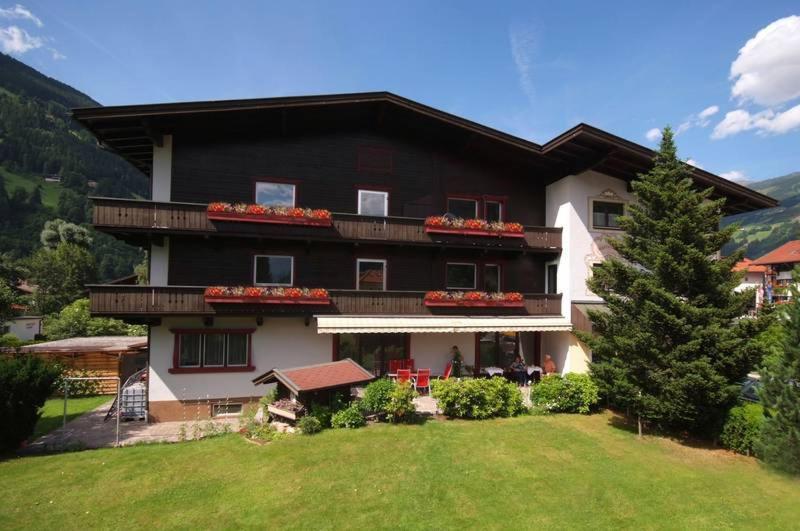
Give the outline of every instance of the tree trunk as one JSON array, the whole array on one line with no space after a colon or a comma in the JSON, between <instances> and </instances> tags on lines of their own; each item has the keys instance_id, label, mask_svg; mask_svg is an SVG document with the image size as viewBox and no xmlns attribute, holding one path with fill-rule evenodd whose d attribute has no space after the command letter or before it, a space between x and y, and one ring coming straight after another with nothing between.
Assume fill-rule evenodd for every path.
<instances>
[{"instance_id":1,"label":"tree trunk","mask_svg":"<svg viewBox=\"0 0 800 531\"><path fill-rule=\"evenodd\" d=\"M640 414L638 417L637 415L638 433L638 438L642 439L642 433L643 431L642 426L642 422Z\"/></svg>"}]
</instances>

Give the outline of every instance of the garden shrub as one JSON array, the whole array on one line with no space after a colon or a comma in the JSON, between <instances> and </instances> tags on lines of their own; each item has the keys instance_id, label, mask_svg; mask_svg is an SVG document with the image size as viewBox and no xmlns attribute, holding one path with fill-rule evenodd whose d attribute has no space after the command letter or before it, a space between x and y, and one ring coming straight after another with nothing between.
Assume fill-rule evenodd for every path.
<instances>
[{"instance_id":1,"label":"garden shrub","mask_svg":"<svg viewBox=\"0 0 800 531\"><path fill-rule=\"evenodd\" d=\"M297 426L300 430L302 434L309 435L317 433L322 431L323 427L319 419L313 416L305 416L300 418L297 422Z\"/></svg>"},{"instance_id":2,"label":"garden shrub","mask_svg":"<svg viewBox=\"0 0 800 531\"><path fill-rule=\"evenodd\" d=\"M321 428L331 428L331 419L334 412L331 407L315 403L310 406L309 412L307 416L315 418L319 421Z\"/></svg>"},{"instance_id":3,"label":"garden shrub","mask_svg":"<svg viewBox=\"0 0 800 531\"><path fill-rule=\"evenodd\" d=\"M366 422L361 409L357 403L351 403L349 406L333 414L331 421L331 426L334 428L358 428L364 426Z\"/></svg>"},{"instance_id":4,"label":"garden shrub","mask_svg":"<svg viewBox=\"0 0 800 531\"><path fill-rule=\"evenodd\" d=\"M68 397L78 397L93 396L99 394L100 388L100 380L70 380L68 387ZM67 377L76 378L84 378L102 376L97 372L84 369L73 369L64 367L60 367L60 374L54 385L54 394L64 395L64 385Z\"/></svg>"},{"instance_id":5,"label":"garden shrub","mask_svg":"<svg viewBox=\"0 0 800 531\"><path fill-rule=\"evenodd\" d=\"M361 404L363 410L367 413L382 413L386 411L386 408L390 401L390 397L396 386L395 382L387 378L382 378L372 382L366 386Z\"/></svg>"},{"instance_id":6,"label":"garden shrub","mask_svg":"<svg viewBox=\"0 0 800 531\"><path fill-rule=\"evenodd\" d=\"M507 417L519 414L524 411L522 396L516 385L502 378L476 379L454 379L442 380L433 382L432 393L445 415L458 418L482 419L494 417Z\"/></svg>"},{"instance_id":7,"label":"garden shrub","mask_svg":"<svg viewBox=\"0 0 800 531\"><path fill-rule=\"evenodd\" d=\"M535 410L542 410L547 412L566 413L577 413L588 414L595 408L599 401L599 388L589 374L569 373L563 377L557 374L547 375L538 383L531 388L531 401Z\"/></svg>"},{"instance_id":8,"label":"garden shrub","mask_svg":"<svg viewBox=\"0 0 800 531\"><path fill-rule=\"evenodd\" d=\"M40 414L39 410L52 393L60 371L59 367L51 362L29 355L17 355L0 358L0 427L0 451L15 449L32 434Z\"/></svg>"},{"instance_id":9,"label":"garden shrub","mask_svg":"<svg viewBox=\"0 0 800 531\"><path fill-rule=\"evenodd\" d=\"M738 453L749 455L756 454L757 445L765 419L763 405L754 403L748 403L731 408L729 412L720 437L720 441L723 446Z\"/></svg>"},{"instance_id":10,"label":"garden shrub","mask_svg":"<svg viewBox=\"0 0 800 531\"><path fill-rule=\"evenodd\" d=\"M383 410L392 421L397 422L407 422L413 419L415 411L415 407L413 400L419 395L409 382L396 383L392 382L392 388L388 397L388 401L384 406Z\"/></svg>"},{"instance_id":11,"label":"garden shrub","mask_svg":"<svg viewBox=\"0 0 800 531\"><path fill-rule=\"evenodd\" d=\"M271 404L277 400L277 395L278 391L276 386L267 392L259 401L260 405L266 410L267 406Z\"/></svg>"}]
</instances>

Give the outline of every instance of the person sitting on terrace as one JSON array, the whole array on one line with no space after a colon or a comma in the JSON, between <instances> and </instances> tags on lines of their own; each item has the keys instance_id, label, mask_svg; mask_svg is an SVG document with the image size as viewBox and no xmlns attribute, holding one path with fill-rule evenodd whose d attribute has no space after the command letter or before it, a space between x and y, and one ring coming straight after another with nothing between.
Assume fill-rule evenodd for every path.
<instances>
[{"instance_id":1,"label":"person sitting on terrace","mask_svg":"<svg viewBox=\"0 0 800 531\"><path fill-rule=\"evenodd\" d=\"M510 368L516 381L520 386L525 386L527 379L527 368L521 356L517 355L514 361L511 365Z\"/></svg>"},{"instance_id":2,"label":"person sitting on terrace","mask_svg":"<svg viewBox=\"0 0 800 531\"><path fill-rule=\"evenodd\" d=\"M543 370L545 375L556 373L557 371L556 365L549 354L545 354L545 359L542 365Z\"/></svg>"}]
</instances>

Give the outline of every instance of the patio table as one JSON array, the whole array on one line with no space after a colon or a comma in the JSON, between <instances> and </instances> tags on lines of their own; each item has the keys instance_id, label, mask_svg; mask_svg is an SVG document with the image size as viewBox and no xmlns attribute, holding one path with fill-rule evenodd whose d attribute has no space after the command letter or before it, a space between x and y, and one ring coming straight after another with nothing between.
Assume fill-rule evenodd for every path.
<instances>
[{"instance_id":1,"label":"patio table","mask_svg":"<svg viewBox=\"0 0 800 531\"><path fill-rule=\"evenodd\" d=\"M500 375L504 375L504 371L502 368L496 367L487 367L482 370L485 372L490 376Z\"/></svg>"}]
</instances>

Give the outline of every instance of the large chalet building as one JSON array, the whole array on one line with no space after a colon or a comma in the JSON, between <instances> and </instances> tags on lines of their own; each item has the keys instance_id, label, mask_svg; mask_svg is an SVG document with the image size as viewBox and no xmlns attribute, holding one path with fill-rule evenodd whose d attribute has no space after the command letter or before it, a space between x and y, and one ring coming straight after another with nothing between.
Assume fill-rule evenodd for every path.
<instances>
[{"instance_id":1,"label":"large chalet building","mask_svg":"<svg viewBox=\"0 0 800 531\"><path fill-rule=\"evenodd\" d=\"M581 123L542 146L389 93L371 93L75 109L74 116L108 149L120 154L152 179L150 200L93 198L95 228L149 251L149 285L91 285L92 314L137 320L149 324L149 404L151 420L174 420L234 412L260 394L251 379L267 371L351 358L376 375L388 372L400 358L442 374L457 345L468 370L480 375L488 367L507 367L517 353L536 365L549 353L561 372L584 372L592 354L573 332L590 327L585 310L601 302L585 285L593 267L611 252L606 238L619 233L617 220L632 199L628 182L652 165L652 150ZM726 198L729 214L774 206L775 200L698 168L690 168L696 183Z\"/></svg>"}]
</instances>

